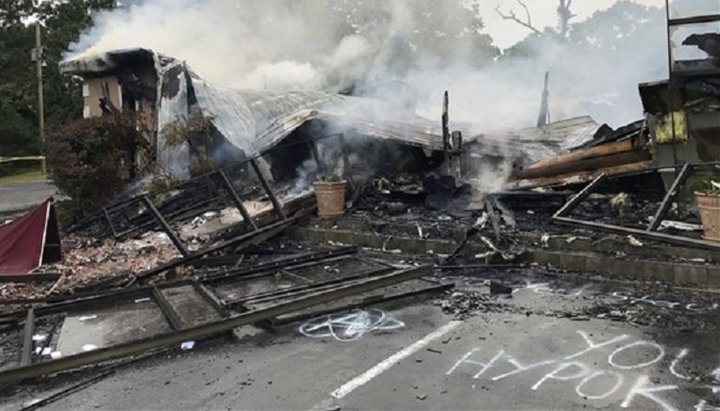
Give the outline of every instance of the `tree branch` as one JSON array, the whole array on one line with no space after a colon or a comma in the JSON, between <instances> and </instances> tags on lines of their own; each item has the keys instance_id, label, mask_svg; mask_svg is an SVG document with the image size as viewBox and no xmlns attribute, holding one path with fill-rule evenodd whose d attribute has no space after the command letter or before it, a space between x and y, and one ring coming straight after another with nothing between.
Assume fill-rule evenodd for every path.
<instances>
[{"instance_id":1,"label":"tree branch","mask_svg":"<svg viewBox=\"0 0 720 411\"><path fill-rule=\"evenodd\" d=\"M520 5L525 9L526 17L526 21L521 20L518 18L513 10L510 10L508 14L503 13L500 9L500 5L498 4L495 9L496 13L505 20L511 20L524 27L538 34L542 34L542 32L533 26L530 13L528 8L526 4L521 0L517 0Z\"/></svg>"},{"instance_id":2,"label":"tree branch","mask_svg":"<svg viewBox=\"0 0 720 411\"><path fill-rule=\"evenodd\" d=\"M520 0L517 0L518 3L524 8L526 15L526 20L529 26L533 26L531 16L528 8L526 4Z\"/></svg>"},{"instance_id":3,"label":"tree branch","mask_svg":"<svg viewBox=\"0 0 720 411\"><path fill-rule=\"evenodd\" d=\"M568 33L569 27L569 21L573 18L577 16L571 12L571 8L572 4L572 0L559 0L559 5L557 9L558 16L559 20L559 30L561 35L566 38Z\"/></svg>"}]
</instances>

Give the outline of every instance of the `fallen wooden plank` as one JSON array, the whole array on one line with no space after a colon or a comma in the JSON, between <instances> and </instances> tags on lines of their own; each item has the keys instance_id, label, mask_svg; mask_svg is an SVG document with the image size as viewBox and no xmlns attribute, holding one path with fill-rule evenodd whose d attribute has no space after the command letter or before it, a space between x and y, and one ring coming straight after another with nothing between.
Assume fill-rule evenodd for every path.
<instances>
[{"instance_id":1,"label":"fallen wooden plank","mask_svg":"<svg viewBox=\"0 0 720 411\"><path fill-rule=\"evenodd\" d=\"M626 140L605 144L591 148L575 150L570 152L561 154L551 158L541 160L527 166L524 170L533 169L541 169L547 167L583 160L610 155L633 150L633 140Z\"/></svg>"},{"instance_id":2,"label":"fallen wooden plank","mask_svg":"<svg viewBox=\"0 0 720 411\"><path fill-rule=\"evenodd\" d=\"M526 189L538 187L544 187L561 186L586 183L593 180L603 173L609 176L616 176L644 171L653 166L651 161L642 161L638 162L614 167L603 168L595 170L575 173L571 173L557 176L542 178L517 180L508 182L506 189Z\"/></svg>"},{"instance_id":3,"label":"fallen wooden plank","mask_svg":"<svg viewBox=\"0 0 720 411\"><path fill-rule=\"evenodd\" d=\"M29 274L6 274L0 275L0 283L18 283L41 282L45 282L56 281L63 275L60 273L34 273Z\"/></svg>"},{"instance_id":4,"label":"fallen wooden plank","mask_svg":"<svg viewBox=\"0 0 720 411\"><path fill-rule=\"evenodd\" d=\"M584 171L593 171L601 168L614 167L652 159L649 151L645 150L637 151L633 150L624 152L570 162L551 165L542 168L524 169L513 174L513 178L518 179L528 179L548 177Z\"/></svg>"}]
</instances>

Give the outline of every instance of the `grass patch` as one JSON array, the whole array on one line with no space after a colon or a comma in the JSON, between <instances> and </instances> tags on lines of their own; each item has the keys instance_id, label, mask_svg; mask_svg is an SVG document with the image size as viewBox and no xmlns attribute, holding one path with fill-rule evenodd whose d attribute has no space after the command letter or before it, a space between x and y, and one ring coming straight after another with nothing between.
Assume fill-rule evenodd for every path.
<instances>
[{"instance_id":1,"label":"grass patch","mask_svg":"<svg viewBox=\"0 0 720 411\"><path fill-rule=\"evenodd\" d=\"M45 178L42 173L39 167L36 169L29 170L27 169L14 174L5 176L0 176L0 185L18 184L32 182L41 180Z\"/></svg>"}]
</instances>

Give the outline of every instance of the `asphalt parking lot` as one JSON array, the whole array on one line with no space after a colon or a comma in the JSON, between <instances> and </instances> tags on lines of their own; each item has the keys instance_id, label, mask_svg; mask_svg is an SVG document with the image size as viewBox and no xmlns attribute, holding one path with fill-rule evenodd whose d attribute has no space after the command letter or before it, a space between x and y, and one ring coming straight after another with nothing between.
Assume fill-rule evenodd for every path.
<instances>
[{"instance_id":1,"label":"asphalt parking lot","mask_svg":"<svg viewBox=\"0 0 720 411\"><path fill-rule=\"evenodd\" d=\"M675 305L646 296L628 299L633 290L590 284L578 289L528 281L525 287L516 288L512 298L502 300L502 309L459 316L448 315L431 300L399 301L354 312L322 317L271 332L250 328L240 330L241 338L231 337L198 343L192 351L169 353L119 369L116 373L50 405L54 409L302 409L306 410L389 409L573 409L716 410L720 361L716 345L717 327L711 327L718 310L712 294L702 304L677 301ZM688 319L688 323L709 322L704 331L674 327L663 329L610 319L600 314L593 317L561 314L578 312L601 301L609 301L632 312L636 308L658 310L659 314ZM76 374L51 387L39 383L24 387L7 398L3 409L13 409L35 398L41 398L85 376Z\"/></svg>"}]
</instances>

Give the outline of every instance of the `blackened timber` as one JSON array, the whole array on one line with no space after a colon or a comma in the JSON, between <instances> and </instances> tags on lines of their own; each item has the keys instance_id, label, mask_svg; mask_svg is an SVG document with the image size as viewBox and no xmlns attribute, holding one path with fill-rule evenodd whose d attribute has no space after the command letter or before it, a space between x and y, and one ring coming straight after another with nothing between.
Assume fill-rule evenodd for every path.
<instances>
[{"instance_id":1,"label":"blackened timber","mask_svg":"<svg viewBox=\"0 0 720 411\"><path fill-rule=\"evenodd\" d=\"M219 274L211 274L203 277L204 281L214 282L223 281L229 279L262 272L275 270L281 268L285 268L305 263L320 261L356 253L358 251L356 247L344 247L335 250L320 252L298 257L293 257L265 263L258 264L247 268L226 272Z\"/></svg>"},{"instance_id":2,"label":"blackened timber","mask_svg":"<svg viewBox=\"0 0 720 411\"><path fill-rule=\"evenodd\" d=\"M33 336L35 328L35 312L33 308L30 308L27 312L24 328L23 346L22 350L21 359L21 365L24 366L30 365L32 362Z\"/></svg>"},{"instance_id":3,"label":"blackened timber","mask_svg":"<svg viewBox=\"0 0 720 411\"><path fill-rule=\"evenodd\" d=\"M146 279L176 267L196 261L204 256L223 249L234 246L243 246L264 240L278 234L294 222L298 218L294 218L278 222L263 227L259 229L220 243L195 253L183 258L178 258L146 271L139 273L137 276L138 281L142 281Z\"/></svg>"},{"instance_id":4,"label":"blackened timber","mask_svg":"<svg viewBox=\"0 0 720 411\"><path fill-rule=\"evenodd\" d=\"M109 227L110 228L112 233L115 238L119 238L116 230L113 224L108 211L107 212L107 208L103 208L102 210L105 218Z\"/></svg>"},{"instance_id":5,"label":"blackened timber","mask_svg":"<svg viewBox=\"0 0 720 411\"><path fill-rule=\"evenodd\" d=\"M0 385L15 384L31 378L110 360L139 354L152 350L173 346L189 340L197 340L211 337L238 327L263 321L282 315L302 310L333 301L429 275L433 272L431 266L423 266L355 282L306 296L233 316L228 318L173 332L165 333L133 341L67 356L56 359L0 371Z\"/></svg>"},{"instance_id":6,"label":"blackened timber","mask_svg":"<svg viewBox=\"0 0 720 411\"><path fill-rule=\"evenodd\" d=\"M177 235L171 228L157 209L152 202L147 196L142 196L142 200L148 209L160 225L163 230L168 236L171 240L180 253L185 257L191 256L189 252L184 245Z\"/></svg>"},{"instance_id":7,"label":"blackened timber","mask_svg":"<svg viewBox=\"0 0 720 411\"><path fill-rule=\"evenodd\" d=\"M130 299L144 298L150 295L151 290L146 287L140 287L136 288L120 289L96 293L92 293L81 297L55 302L35 308L37 315L43 315L54 314L64 312L71 308L76 309L84 307L94 307L114 301L123 301Z\"/></svg>"},{"instance_id":8,"label":"blackened timber","mask_svg":"<svg viewBox=\"0 0 720 411\"><path fill-rule=\"evenodd\" d=\"M273 205L274 210L281 219L286 220L287 217L279 201L270 187L267 181L263 175L256 162L255 159L249 160L249 162L258 178L265 191L270 199Z\"/></svg>"},{"instance_id":9,"label":"blackened timber","mask_svg":"<svg viewBox=\"0 0 720 411\"><path fill-rule=\"evenodd\" d=\"M394 268L387 267L363 273L360 273L340 278L279 290L245 296L232 300L226 301L226 305L233 305L242 304L250 302L255 303L278 299L283 299L328 288L352 281L386 274L395 270Z\"/></svg>"},{"instance_id":10,"label":"blackened timber","mask_svg":"<svg viewBox=\"0 0 720 411\"><path fill-rule=\"evenodd\" d=\"M600 231L624 235L631 235L649 240L669 243L677 245L717 251L720 251L720 243L716 242L655 232L639 229L578 220L565 217L553 216L552 220L557 223L580 228L592 229Z\"/></svg>"},{"instance_id":11,"label":"blackened timber","mask_svg":"<svg viewBox=\"0 0 720 411\"><path fill-rule=\"evenodd\" d=\"M63 275L59 273L32 273L30 274L4 274L0 275L0 283L22 283L37 282L56 281Z\"/></svg>"},{"instance_id":12,"label":"blackened timber","mask_svg":"<svg viewBox=\"0 0 720 411\"><path fill-rule=\"evenodd\" d=\"M154 285L151 287L152 291L152 295L154 300L160 309L163 315L166 319L172 330L176 331L182 329L182 322L179 316L175 310L167 300L160 290Z\"/></svg>"},{"instance_id":13,"label":"blackened timber","mask_svg":"<svg viewBox=\"0 0 720 411\"><path fill-rule=\"evenodd\" d=\"M41 354L51 345L54 337L59 328L65 320L61 318L57 318L54 322L50 330L46 335L45 339L40 346L36 351Z\"/></svg>"},{"instance_id":14,"label":"blackened timber","mask_svg":"<svg viewBox=\"0 0 720 411\"><path fill-rule=\"evenodd\" d=\"M340 133L338 136L338 139L340 146L343 163L344 177L350 183L350 187L353 193L353 201L360 193L356 184L354 180L351 162L350 162L348 153L349 151L345 140L344 133Z\"/></svg>"},{"instance_id":15,"label":"blackened timber","mask_svg":"<svg viewBox=\"0 0 720 411\"><path fill-rule=\"evenodd\" d=\"M525 180L550 177L592 171L609 167L616 167L622 165L634 164L638 162L651 160L651 153L647 150L632 150L614 154L564 163L541 168L527 168L512 174L512 178L516 180Z\"/></svg>"},{"instance_id":16,"label":"blackened timber","mask_svg":"<svg viewBox=\"0 0 720 411\"><path fill-rule=\"evenodd\" d=\"M580 203L592 193L597 186L605 180L606 176L605 174L601 174L576 195L572 198L559 210L555 214L552 218L559 217L563 217L567 215L573 211Z\"/></svg>"},{"instance_id":17,"label":"blackened timber","mask_svg":"<svg viewBox=\"0 0 720 411\"><path fill-rule=\"evenodd\" d=\"M318 172L322 175L324 175L326 171L320 155L315 141L311 139L308 142L311 152L315 162L316 162Z\"/></svg>"},{"instance_id":18,"label":"blackened timber","mask_svg":"<svg viewBox=\"0 0 720 411\"><path fill-rule=\"evenodd\" d=\"M230 314L224 309L224 303L219 299L215 293L208 289L208 287L201 283L197 282L193 282L193 286L196 292L218 312L222 317L226 317Z\"/></svg>"},{"instance_id":19,"label":"blackened timber","mask_svg":"<svg viewBox=\"0 0 720 411\"><path fill-rule=\"evenodd\" d=\"M689 163L686 163L681 170L667 192L650 225L648 226L647 231L654 232L659 228L667 213L672 203L679 193L679 189L691 175L693 168Z\"/></svg>"},{"instance_id":20,"label":"blackened timber","mask_svg":"<svg viewBox=\"0 0 720 411\"><path fill-rule=\"evenodd\" d=\"M231 198L237 208L241 214L245 223L249 225L253 230L257 230L258 228L256 224L249 214L236 190L224 171L221 168L218 172L222 179L223 183Z\"/></svg>"}]
</instances>

